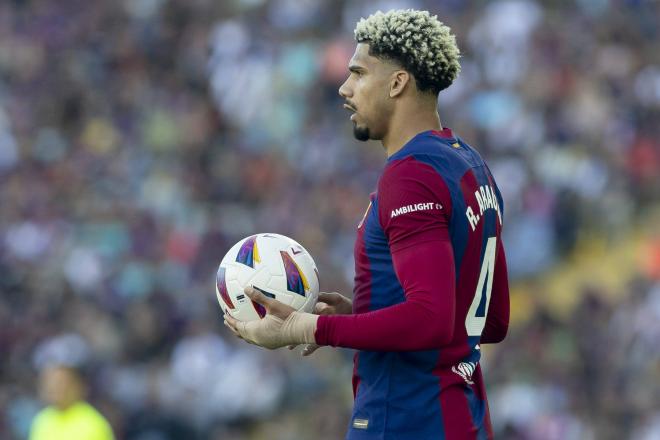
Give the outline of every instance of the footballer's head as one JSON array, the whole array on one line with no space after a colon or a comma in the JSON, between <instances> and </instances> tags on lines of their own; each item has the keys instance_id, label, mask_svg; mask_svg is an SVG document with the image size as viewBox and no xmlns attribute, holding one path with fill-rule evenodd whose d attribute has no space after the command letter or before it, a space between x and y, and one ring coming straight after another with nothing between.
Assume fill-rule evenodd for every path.
<instances>
[{"instance_id":1,"label":"footballer's head","mask_svg":"<svg viewBox=\"0 0 660 440\"><path fill-rule=\"evenodd\" d=\"M84 398L86 387L83 370L78 368L61 365L52 365L46 367L41 371L40 382L40 389L41 395L45 402L60 409L65 409Z\"/></svg>"},{"instance_id":2,"label":"footballer's head","mask_svg":"<svg viewBox=\"0 0 660 440\"><path fill-rule=\"evenodd\" d=\"M425 11L409 10L392 10L386 13L378 12L358 22L354 32L357 43L355 52L349 63L349 76L339 89L339 93L345 100L344 107L353 112L351 119L354 125L354 135L359 140L365 141L369 139L381 140L386 133L397 106L404 100L432 103L434 110L438 93L452 84L460 71L459 50L449 28Z\"/></svg>"}]
</instances>

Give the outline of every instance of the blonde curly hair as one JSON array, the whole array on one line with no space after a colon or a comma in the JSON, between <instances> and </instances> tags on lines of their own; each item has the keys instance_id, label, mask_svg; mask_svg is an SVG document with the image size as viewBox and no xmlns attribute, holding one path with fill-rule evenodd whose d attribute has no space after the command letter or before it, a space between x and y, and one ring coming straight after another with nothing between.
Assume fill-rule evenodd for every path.
<instances>
[{"instance_id":1,"label":"blonde curly hair","mask_svg":"<svg viewBox=\"0 0 660 440\"><path fill-rule=\"evenodd\" d=\"M460 71L459 57L460 53L456 43L455 36L450 33L450 29L427 11L407 9L405 10L392 10L385 13L379 11L359 21L355 29L355 38L358 43L369 43L369 55L394 60L413 75L419 90L438 93L451 85Z\"/></svg>"}]
</instances>

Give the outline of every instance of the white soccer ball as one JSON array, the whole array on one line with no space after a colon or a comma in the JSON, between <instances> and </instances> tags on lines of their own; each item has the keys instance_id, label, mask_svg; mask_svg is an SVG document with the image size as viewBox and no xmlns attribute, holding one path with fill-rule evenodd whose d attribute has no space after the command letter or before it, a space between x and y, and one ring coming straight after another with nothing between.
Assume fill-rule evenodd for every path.
<instances>
[{"instance_id":1,"label":"white soccer ball","mask_svg":"<svg viewBox=\"0 0 660 440\"><path fill-rule=\"evenodd\" d=\"M223 258L218 269L216 280L216 295L223 312L228 313L235 318L244 321L256 320L265 317L266 311L262 306L250 300L244 292L244 287L251 286L268 296L301 311L311 312L318 299L319 287L318 269L311 255L298 243L289 237L272 233L263 233L246 237L234 245Z\"/></svg>"}]
</instances>

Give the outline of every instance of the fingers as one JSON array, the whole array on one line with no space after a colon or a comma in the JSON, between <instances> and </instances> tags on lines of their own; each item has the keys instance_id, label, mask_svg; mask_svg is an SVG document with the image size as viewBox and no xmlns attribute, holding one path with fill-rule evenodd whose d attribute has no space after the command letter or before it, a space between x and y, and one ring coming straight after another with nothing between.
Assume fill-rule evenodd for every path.
<instances>
[{"instance_id":1,"label":"fingers","mask_svg":"<svg viewBox=\"0 0 660 440\"><path fill-rule=\"evenodd\" d=\"M314 353L320 346L315 344L308 344L303 348L302 352L302 356L308 356Z\"/></svg>"},{"instance_id":2,"label":"fingers","mask_svg":"<svg viewBox=\"0 0 660 440\"><path fill-rule=\"evenodd\" d=\"M318 301L314 309L314 313L320 315L343 314L348 314L352 313L352 301L348 298L338 293L334 292L327 293L326 291L319 293Z\"/></svg>"},{"instance_id":3,"label":"fingers","mask_svg":"<svg viewBox=\"0 0 660 440\"><path fill-rule=\"evenodd\" d=\"M342 296L339 294L335 292L320 292L318 297L318 301L321 302L331 305L335 305L339 304L342 300Z\"/></svg>"},{"instance_id":4,"label":"fingers","mask_svg":"<svg viewBox=\"0 0 660 440\"><path fill-rule=\"evenodd\" d=\"M333 307L329 306L327 303L321 302L317 302L314 307L313 313L316 314L320 315L329 314L333 314Z\"/></svg>"},{"instance_id":5,"label":"fingers","mask_svg":"<svg viewBox=\"0 0 660 440\"><path fill-rule=\"evenodd\" d=\"M265 307L268 312L270 312L270 306L274 300L268 297L258 290L250 286L249 286L244 289L245 294L253 301Z\"/></svg>"},{"instance_id":6,"label":"fingers","mask_svg":"<svg viewBox=\"0 0 660 440\"><path fill-rule=\"evenodd\" d=\"M236 336L242 339L244 339L243 338L239 330L238 326L241 321L239 321L234 318L230 315L226 313L224 315L224 325Z\"/></svg>"}]
</instances>

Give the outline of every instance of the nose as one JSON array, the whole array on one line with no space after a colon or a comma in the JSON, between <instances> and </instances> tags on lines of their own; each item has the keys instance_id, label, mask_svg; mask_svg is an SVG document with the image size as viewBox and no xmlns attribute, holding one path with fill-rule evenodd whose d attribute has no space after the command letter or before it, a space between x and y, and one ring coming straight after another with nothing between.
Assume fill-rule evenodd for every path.
<instances>
[{"instance_id":1,"label":"nose","mask_svg":"<svg viewBox=\"0 0 660 440\"><path fill-rule=\"evenodd\" d=\"M338 90L339 95L344 98L346 98L352 96L352 92L348 86L347 87L348 80L348 78L340 87Z\"/></svg>"}]
</instances>

